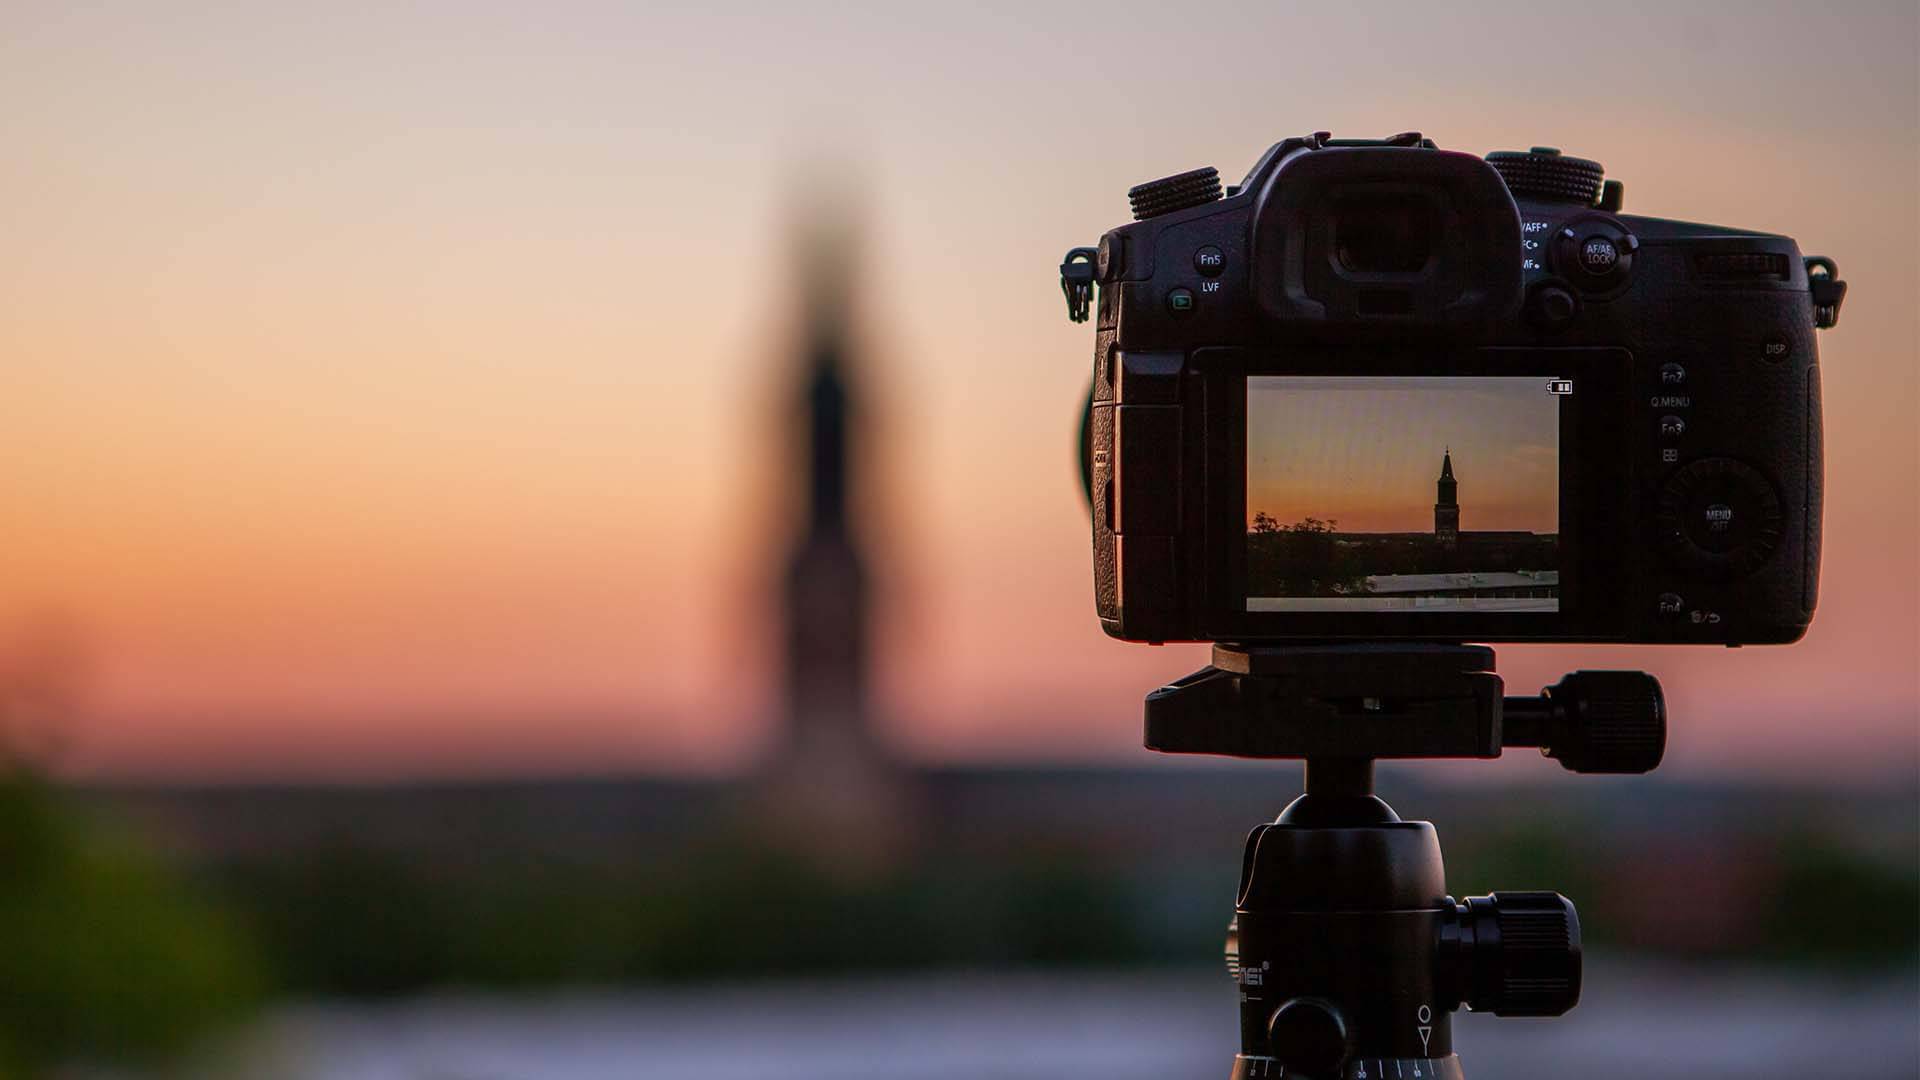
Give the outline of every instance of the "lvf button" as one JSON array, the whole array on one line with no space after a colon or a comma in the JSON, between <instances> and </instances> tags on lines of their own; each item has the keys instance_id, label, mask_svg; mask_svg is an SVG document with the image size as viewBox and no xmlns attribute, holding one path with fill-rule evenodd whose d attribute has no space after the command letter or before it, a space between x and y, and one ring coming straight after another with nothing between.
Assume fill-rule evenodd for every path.
<instances>
[{"instance_id":1,"label":"lvf button","mask_svg":"<svg viewBox=\"0 0 1920 1080\"><path fill-rule=\"evenodd\" d=\"M1207 245L1195 252L1193 263L1195 270L1203 276L1211 278L1219 276L1224 270L1224 255L1217 246Z\"/></svg>"},{"instance_id":2,"label":"lvf button","mask_svg":"<svg viewBox=\"0 0 1920 1080\"><path fill-rule=\"evenodd\" d=\"M1177 316L1184 316L1192 313L1197 303L1194 294L1185 288L1175 288L1168 293L1167 300L1168 310Z\"/></svg>"}]
</instances>

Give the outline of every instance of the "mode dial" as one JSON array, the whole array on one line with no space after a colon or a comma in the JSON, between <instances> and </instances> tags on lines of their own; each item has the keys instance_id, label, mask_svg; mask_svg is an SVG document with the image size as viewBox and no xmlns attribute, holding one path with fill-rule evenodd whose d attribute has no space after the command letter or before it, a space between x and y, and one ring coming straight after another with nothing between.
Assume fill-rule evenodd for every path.
<instances>
[{"instance_id":1,"label":"mode dial","mask_svg":"<svg viewBox=\"0 0 1920 1080\"><path fill-rule=\"evenodd\" d=\"M1514 197L1591 206L1599 199L1604 184L1604 168L1597 162L1563 155L1557 148L1535 147L1526 152L1504 151L1489 153L1486 159L1502 177Z\"/></svg>"},{"instance_id":2,"label":"mode dial","mask_svg":"<svg viewBox=\"0 0 1920 1080\"><path fill-rule=\"evenodd\" d=\"M1137 185L1129 190L1128 197L1135 220L1143 220L1218 200L1222 192L1217 169L1205 167Z\"/></svg>"}]
</instances>

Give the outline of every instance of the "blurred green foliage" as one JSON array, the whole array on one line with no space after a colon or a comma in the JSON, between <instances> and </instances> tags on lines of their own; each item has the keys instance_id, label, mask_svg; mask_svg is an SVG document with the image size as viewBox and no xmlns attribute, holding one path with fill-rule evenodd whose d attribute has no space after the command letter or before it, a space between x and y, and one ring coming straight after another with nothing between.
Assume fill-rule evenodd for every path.
<instances>
[{"instance_id":1,"label":"blurred green foliage","mask_svg":"<svg viewBox=\"0 0 1920 1080\"><path fill-rule=\"evenodd\" d=\"M308 993L386 996L444 984L514 987L930 967L1075 965L1139 959L1149 947L1125 897L1112 893L1112 875L1065 851L964 866L929 862L849 879L796 855L749 843L715 841L687 849L674 858L628 867L509 854L453 869L341 847L299 859L254 860L230 865L223 876L228 894L244 899L286 989Z\"/></svg>"},{"instance_id":2,"label":"blurred green foliage","mask_svg":"<svg viewBox=\"0 0 1920 1080\"><path fill-rule=\"evenodd\" d=\"M56 791L31 772L14 770L0 776L0 989L0 1077L37 1076L63 1062L76 1060L153 1061L185 1050L215 1027L242 1016L259 998L263 986L246 942L236 925L197 890L112 828L75 811Z\"/></svg>"},{"instance_id":3,"label":"blurred green foliage","mask_svg":"<svg viewBox=\"0 0 1920 1080\"><path fill-rule=\"evenodd\" d=\"M1231 902L1234 867L1224 859L1153 868L1101 859L1069 846L1039 847L964 858L923 856L878 873L848 877L746 838L721 836L626 864L500 850L483 858L433 862L338 843L321 851L229 861L221 873L226 892L244 905L285 990L304 994L391 995L442 985L516 987L932 968L1194 963L1218 949ZM1744 877L1723 875L1718 894L1703 895L1683 877L1663 881L1631 850L1544 822L1449 844L1449 880L1458 896L1501 888L1555 887L1578 900L1589 944L1743 963L1761 960L1865 966L1910 966L1920 945L1920 880L1914 872L1802 837L1781 839Z\"/></svg>"},{"instance_id":4,"label":"blurred green foliage","mask_svg":"<svg viewBox=\"0 0 1920 1080\"><path fill-rule=\"evenodd\" d=\"M1458 895L1504 889L1552 888L1577 900L1584 939L1590 945L1679 956L1695 962L1756 963L1855 969L1896 969L1920 964L1920 867L1856 852L1818 833L1785 829L1771 836L1722 836L1708 841L1684 833L1662 845L1645 836L1623 840L1567 823L1534 822L1448 845L1448 882Z\"/></svg>"},{"instance_id":5,"label":"blurred green foliage","mask_svg":"<svg viewBox=\"0 0 1920 1080\"><path fill-rule=\"evenodd\" d=\"M1758 958L1788 962L1890 967L1920 962L1920 887L1915 874L1853 855L1808 835L1790 834L1779 843L1780 862L1772 903L1765 906L1754 950Z\"/></svg>"}]
</instances>

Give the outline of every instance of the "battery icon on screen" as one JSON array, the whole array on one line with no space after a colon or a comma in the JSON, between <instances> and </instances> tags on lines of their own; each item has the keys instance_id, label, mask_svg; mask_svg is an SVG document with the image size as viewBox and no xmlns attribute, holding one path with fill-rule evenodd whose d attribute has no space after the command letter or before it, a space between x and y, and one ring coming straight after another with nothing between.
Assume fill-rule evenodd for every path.
<instances>
[{"instance_id":1,"label":"battery icon on screen","mask_svg":"<svg viewBox=\"0 0 1920 1080\"><path fill-rule=\"evenodd\" d=\"M1550 394L1563 396L1572 394L1574 385L1572 379L1552 379L1547 382L1547 390Z\"/></svg>"}]
</instances>

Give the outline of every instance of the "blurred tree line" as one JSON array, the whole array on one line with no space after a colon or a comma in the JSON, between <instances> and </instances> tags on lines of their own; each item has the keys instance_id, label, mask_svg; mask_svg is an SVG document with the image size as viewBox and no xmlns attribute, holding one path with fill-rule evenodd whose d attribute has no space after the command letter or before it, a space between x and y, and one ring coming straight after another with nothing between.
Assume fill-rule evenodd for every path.
<instances>
[{"instance_id":1,"label":"blurred tree line","mask_svg":"<svg viewBox=\"0 0 1920 1080\"><path fill-rule=\"evenodd\" d=\"M36 620L16 629L0 646L0 1077L33 1077L75 1060L151 1062L182 1052L222 1025L237 1020L259 1001L264 987L253 949L231 915L210 899L209 893L160 863L129 834L83 811L43 778L44 763L57 753L75 712L83 664L76 635L60 621Z\"/></svg>"},{"instance_id":2,"label":"blurred tree line","mask_svg":"<svg viewBox=\"0 0 1920 1080\"><path fill-rule=\"evenodd\" d=\"M1158 941L1134 920L1125 883L1065 851L989 864L922 863L854 880L824 870L810 859L742 840L698 842L667 857L626 865L513 853L455 869L344 846L297 860L247 860L224 871L228 895L244 898L285 988L308 994L391 995L445 985L513 988L945 967L1020 967L1124 963L1152 956Z\"/></svg>"},{"instance_id":3,"label":"blurred tree line","mask_svg":"<svg viewBox=\"0 0 1920 1080\"><path fill-rule=\"evenodd\" d=\"M230 863L220 873L226 893L244 906L284 990L317 995L389 995L448 985L518 987L952 968L1190 965L1216 957L1234 889L1232 858L1184 860L1177 866L1097 858L1068 846L1027 846L996 857L920 857L873 876L849 878L826 871L804 856L758 845L748 838L717 836L642 860L617 863L509 851L454 867L345 845L295 859L257 857ZM1584 837L1577 822L1532 820L1482 835L1452 829L1448 846L1449 884L1458 896L1504 888L1556 888L1578 900L1589 945L1712 963L1773 962L1867 969L1912 966L1920 956L1920 874L1808 834L1790 834L1716 864ZM1676 862L1714 879L1699 885L1676 875Z\"/></svg>"}]
</instances>

